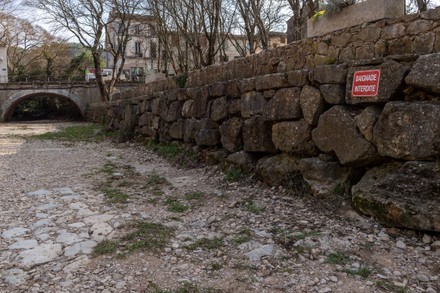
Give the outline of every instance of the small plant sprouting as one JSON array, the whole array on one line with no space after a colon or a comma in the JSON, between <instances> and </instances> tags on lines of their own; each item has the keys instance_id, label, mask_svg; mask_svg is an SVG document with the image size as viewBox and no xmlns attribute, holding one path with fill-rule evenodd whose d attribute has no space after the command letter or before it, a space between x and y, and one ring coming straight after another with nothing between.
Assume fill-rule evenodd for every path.
<instances>
[{"instance_id":1,"label":"small plant sprouting","mask_svg":"<svg viewBox=\"0 0 440 293\"><path fill-rule=\"evenodd\" d=\"M103 189L102 191L104 195L110 203L126 203L129 197L128 195L116 189L111 189L105 188L107 189Z\"/></svg>"},{"instance_id":2,"label":"small plant sprouting","mask_svg":"<svg viewBox=\"0 0 440 293\"><path fill-rule=\"evenodd\" d=\"M207 238L202 238L198 240L192 244L186 247L190 250L195 250L199 248L207 249L209 250L218 249L224 246L224 243L223 238L217 237L211 239Z\"/></svg>"},{"instance_id":3,"label":"small plant sprouting","mask_svg":"<svg viewBox=\"0 0 440 293\"><path fill-rule=\"evenodd\" d=\"M203 198L204 196L205 198L205 193L204 193L200 191L196 191L192 192L189 192L185 194L185 199L188 200L199 200Z\"/></svg>"},{"instance_id":4,"label":"small plant sprouting","mask_svg":"<svg viewBox=\"0 0 440 293\"><path fill-rule=\"evenodd\" d=\"M232 168L229 168L225 175L225 180L228 182L236 182L240 180L241 179L243 175L240 169L236 169L238 168L230 167Z\"/></svg>"},{"instance_id":5,"label":"small plant sprouting","mask_svg":"<svg viewBox=\"0 0 440 293\"><path fill-rule=\"evenodd\" d=\"M168 210L172 212L181 213L186 212L189 208L189 207L183 204L176 199L174 198L167 198L164 202L164 203L168 208Z\"/></svg>"},{"instance_id":6,"label":"small plant sprouting","mask_svg":"<svg viewBox=\"0 0 440 293\"><path fill-rule=\"evenodd\" d=\"M335 253L329 254L326 259L326 262L330 264L339 265L343 265L347 264L349 260L349 256L342 252L337 252Z\"/></svg>"},{"instance_id":7,"label":"small plant sprouting","mask_svg":"<svg viewBox=\"0 0 440 293\"><path fill-rule=\"evenodd\" d=\"M97 245L94 249L93 253L95 256L100 255L108 254L112 254L116 252L118 247L118 243L114 241L108 240L104 240L97 244Z\"/></svg>"}]
</instances>

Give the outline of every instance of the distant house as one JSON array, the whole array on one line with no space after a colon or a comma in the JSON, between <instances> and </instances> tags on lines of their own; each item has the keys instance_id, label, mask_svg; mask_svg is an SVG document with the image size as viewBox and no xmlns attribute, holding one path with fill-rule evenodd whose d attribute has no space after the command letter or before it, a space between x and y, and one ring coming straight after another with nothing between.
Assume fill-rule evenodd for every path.
<instances>
[{"instance_id":1,"label":"distant house","mask_svg":"<svg viewBox=\"0 0 440 293\"><path fill-rule=\"evenodd\" d=\"M1 43L0 44L0 83L8 83L8 76L7 57L7 47L5 44Z\"/></svg>"},{"instance_id":2,"label":"distant house","mask_svg":"<svg viewBox=\"0 0 440 293\"><path fill-rule=\"evenodd\" d=\"M171 75L178 74L173 67L170 61L170 57L165 52L160 43L157 34L157 20L152 16L133 15L131 21L129 39L124 50L126 59L123 68L123 78L136 81L144 79L148 80L152 77L162 75ZM225 38L221 48L216 58L216 62L226 62L238 57L249 55L239 48L246 48L247 41L245 36L235 36L232 38ZM168 54L172 54L174 59L184 58L182 54L188 53L185 48L188 46L182 38L175 32L168 32L169 43L172 47ZM273 48L287 44L287 34L279 32L269 32L269 47ZM112 29L109 32L109 38L113 43L117 43L117 37L120 32L118 21L114 21ZM106 57L106 67L109 68L113 67L113 61L108 51ZM191 56L186 54L187 62L191 63ZM207 43L207 40L199 40L202 44ZM189 71L193 67L190 64ZM257 54L261 49L256 50Z\"/></svg>"}]
</instances>

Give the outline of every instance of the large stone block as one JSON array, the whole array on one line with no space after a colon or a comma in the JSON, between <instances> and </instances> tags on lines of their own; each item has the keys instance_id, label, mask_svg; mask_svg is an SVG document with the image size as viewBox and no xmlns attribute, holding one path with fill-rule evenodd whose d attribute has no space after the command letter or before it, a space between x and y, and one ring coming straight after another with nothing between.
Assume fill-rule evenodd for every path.
<instances>
[{"instance_id":1,"label":"large stone block","mask_svg":"<svg viewBox=\"0 0 440 293\"><path fill-rule=\"evenodd\" d=\"M182 117L187 118L191 118L193 116L194 110L194 100L188 100L184 102L182 109Z\"/></svg>"},{"instance_id":2,"label":"large stone block","mask_svg":"<svg viewBox=\"0 0 440 293\"><path fill-rule=\"evenodd\" d=\"M319 87L320 90L323 96L325 101L329 104L335 104L333 105L340 104L345 104L345 87L344 85L336 84L324 84Z\"/></svg>"},{"instance_id":3,"label":"large stone block","mask_svg":"<svg viewBox=\"0 0 440 293\"><path fill-rule=\"evenodd\" d=\"M273 89L277 89L290 86L284 73L276 73L274 74L269 74L261 76L256 77L255 83L255 87L257 91L261 91Z\"/></svg>"},{"instance_id":4,"label":"large stone block","mask_svg":"<svg viewBox=\"0 0 440 293\"><path fill-rule=\"evenodd\" d=\"M364 109L361 113L355 117L356 124L359 130L364 136L367 140L372 141L373 139L373 130L375 125L379 119L382 109L380 106L369 106Z\"/></svg>"},{"instance_id":5,"label":"large stone block","mask_svg":"<svg viewBox=\"0 0 440 293\"><path fill-rule=\"evenodd\" d=\"M181 115L183 103L182 101L174 101L169 107L166 118L165 120L168 122L174 122L181 118Z\"/></svg>"},{"instance_id":6,"label":"large stone block","mask_svg":"<svg viewBox=\"0 0 440 293\"><path fill-rule=\"evenodd\" d=\"M220 135L219 126L215 121L206 118L199 121L198 131L195 135L195 140L197 144L197 145L204 146L215 146L219 144L220 142Z\"/></svg>"},{"instance_id":7,"label":"large stone block","mask_svg":"<svg viewBox=\"0 0 440 293\"><path fill-rule=\"evenodd\" d=\"M193 143L195 140L195 136L198 131L199 124L197 120L193 119L186 119L184 123L183 134L183 138L185 143Z\"/></svg>"},{"instance_id":8,"label":"large stone block","mask_svg":"<svg viewBox=\"0 0 440 293\"><path fill-rule=\"evenodd\" d=\"M267 102L266 101L261 92L257 92L253 91L241 95L241 116L247 118L248 118L254 115L262 114Z\"/></svg>"},{"instance_id":9,"label":"large stone block","mask_svg":"<svg viewBox=\"0 0 440 293\"><path fill-rule=\"evenodd\" d=\"M395 163L383 165L369 170L364 176L360 182L352 188L352 198L354 207L363 213L372 216L377 219L386 226L400 227L422 231L431 231L440 232L440 211L438 207L440 206L440 172L438 172L438 166L433 162L429 162L411 161L404 164L400 163Z\"/></svg>"},{"instance_id":10,"label":"large stone block","mask_svg":"<svg viewBox=\"0 0 440 293\"><path fill-rule=\"evenodd\" d=\"M440 104L435 102L415 102L411 103L401 102L391 102L386 104L381 116L374 129L374 140L379 152L383 156L387 156L399 159L412 160L426 160L433 159L439 156L440 152Z\"/></svg>"},{"instance_id":11,"label":"large stone block","mask_svg":"<svg viewBox=\"0 0 440 293\"><path fill-rule=\"evenodd\" d=\"M334 191L337 189L341 190L344 186L348 186L350 180L355 177L355 173L352 168L341 166L338 162L325 160L319 157L315 157L311 158L304 158L299 160L298 167L302 174L304 179L308 184L314 196L320 197L327 196L335 196Z\"/></svg>"},{"instance_id":12,"label":"large stone block","mask_svg":"<svg viewBox=\"0 0 440 293\"><path fill-rule=\"evenodd\" d=\"M324 99L321 94L320 90L314 87L306 85L303 88L300 95L300 104L305 121L310 125L317 125L319 117L325 110L325 103Z\"/></svg>"},{"instance_id":13,"label":"large stone block","mask_svg":"<svg viewBox=\"0 0 440 293\"><path fill-rule=\"evenodd\" d=\"M211 119L217 122L220 122L224 120L227 116L228 112L228 103L226 97L222 97L222 98L215 99L211 104L210 110L210 114L209 115Z\"/></svg>"},{"instance_id":14,"label":"large stone block","mask_svg":"<svg viewBox=\"0 0 440 293\"><path fill-rule=\"evenodd\" d=\"M183 121L179 121L177 122L176 122L171 125L169 135L170 133L171 138L176 139L182 139L183 137L184 123Z\"/></svg>"},{"instance_id":15,"label":"large stone block","mask_svg":"<svg viewBox=\"0 0 440 293\"><path fill-rule=\"evenodd\" d=\"M243 146L242 136L243 120L239 118L233 118L224 122L220 127L221 140L223 147L227 150L231 152L235 152L241 149Z\"/></svg>"},{"instance_id":16,"label":"large stone block","mask_svg":"<svg viewBox=\"0 0 440 293\"><path fill-rule=\"evenodd\" d=\"M291 186L293 182L293 184L297 183L300 185L298 189L302 188L303 180L298 165L298 159L294 157L285 154L280 155L265 157L259 160L256 167L255 173L257 178L263 181L267 184L271 186L278 186L282 185L284 186L295 187L296 190L298 186Z\"/></svg>"},{"instance_id":17,"label":"large stone block","mask_svg":"<svg viewBox=\"0 0 440 293\"><path fill-rule=\"evenodd\" d=\"M302 113L300 105L300 88L294 87L296 88L286 88L278 90L275 95L268 103L264 110L264 118L268 120L277 121L295 119L299 119L302 117Z\"/></svg>"},{"instance_id":18,"label":"large stone block","mask_svg":"<svg viewBox=\"0 0 440 293\"><path fill-rule=\"evenodd\" d=\"M439 74L440 70L440 53L433 54L425 55L419 57L412 67L408 75L405 79L406 83L409 85L436 93L440 93L440 78Z\"/></svg>"},{"instance_id":19,"label":"large stone block","mask_svg":"<svg viewBox=\"0 0 440 293\"><path fill-rule=\"evenodd\" d=\"M194 117L197 118L202 118L206 116L208 108L209 100L210 102L211 98L209 95L209 91L207 86L204 87L199 89L196 93L194 99L194 103L193 107Z\"/></svg>"},{"instance_id":20,"label":"large stone block","mask_svg":"<svg viewBox=\"0 0 440 293\"><path fill-rule=\"evenodd\" d=\"M311 133L312 127L308 123L303 120L299 121L283 122L272 125L272 140L276 148L286 153L294 154L300 156L310 156L316 154L316 148L311 138Z\"/></svg>"},{"instance_id":21,"label":"large stone block","mask_svg":"<svg viewBox=\"0 0 440 293\"><path fill-rule=\"evenodd\" d=\"M354 117L356 113L346 106L335 106L320 116L317 128L312 131L312 137L314 142L321 151L328 153L334 152L342 165L357 166L365 166L378 161L380 157L374 145L367 140L362 135L357 129Z\"/></svg>"},{"instance_id":22,"label":"large stone block","mask_svg":"<svg viewBox=\"0 0 440 293\"><path fill-rule=\"evenodd\" d=\"M271 153L276 151L275 147L272 142L271 135L271 124L265 121L262 116L254 116L247 120L246 119L243 129L243 136L244 150L248 152L260 152Z\"/></svg>"},{"instance_id":23,"label":"large stone block","mask_svg":"<svg viewBox=\"0 0 440 293\"><path fill-rule=\"evenodd\" d=\"M404 78L408 70L407 66L392 60L388 60L380 65L372 67L366 67L350 68L347 78L346 91L346 102L349 104L372 103L385 103L397 98L403 99L404 95L403 94ZM362 70L372 70L377 69L381 71L378 92L375 97L352 97L352 86L355 72Z\"/></svg>"},{"instance_id":24,"label":"large stone block","mask_svg":"<svg viewBox=\"0 0 440 293\"><path fill-rule=\"evenodd\" d=\"M311 75L312 73L313 80L321 84L342 84L346 82L347 72L347 66L345 65L321 65L312 70Z\"/></svg>"},{"instance_id":25,"label":"large stone block","mask_svg":"<svg viewBox=\"0 0 440 293\"><path fill-rule=\"evenodd\" d=\"M236 170L238 169L239 170L243 173L250 173L254 171L257 161L257 157L255 154L249 153L242 151L231 154L227 157L225 163L225 170L230 169L232 168Z\"/></svg>"},{"instance_id":26,"label":"large stone block","mask_svg":"<svg viewBox=\"0 0 440 293\"><path fill-rule=\"evenodd\" d=\"M217 82L209 86L209 92L210 96L216 97L220 97L225 95L226 83L224 82Z\"/></svg>"},{"instance_id":27,"label":"large stone block","mask_svg":"<svg viewBox=\"0 0 440 293\"><path fill-rule=\"evenodd\" d=\"M309 82L308 79L309 74L308 70L295 70L287 72L287 78L290 85L295 87L299 87L303 86Z\"/></svg>"}]
</instances>

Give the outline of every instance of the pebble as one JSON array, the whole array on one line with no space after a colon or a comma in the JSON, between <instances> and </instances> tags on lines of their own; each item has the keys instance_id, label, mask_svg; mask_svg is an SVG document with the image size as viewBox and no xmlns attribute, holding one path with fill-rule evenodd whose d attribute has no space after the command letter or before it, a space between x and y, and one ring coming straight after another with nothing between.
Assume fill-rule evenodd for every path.
<instances>
[{"instance_id":1,"label":"pebble","mask_svg":"<svg viewBox=\"0 0 440 293\"><path fill-rule=\"evenodd\" d=\"M396 242L396 247L400 249L405 249L407 248L406 244L402 241L400 241L400 240Z\"/></svg>"},{"instance_id":2,"label":"pebble","mask_svg":"<svg viewBox=\"0 0 440 293\"><path fill-rule=\"evenodd\" d=\"M428 277L425 275L420 273L416 275L416 279L419 281L424 282L428 282L430 281L429 277Z\"/></svg>"}]
</instances>

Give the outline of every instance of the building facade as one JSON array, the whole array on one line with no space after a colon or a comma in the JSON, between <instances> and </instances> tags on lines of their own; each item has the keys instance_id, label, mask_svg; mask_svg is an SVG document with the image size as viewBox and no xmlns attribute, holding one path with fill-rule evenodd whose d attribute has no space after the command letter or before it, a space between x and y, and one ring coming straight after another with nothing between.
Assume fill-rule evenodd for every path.
<instances>
[{"instance_id":1,"label":"building facade","mask_svg":"<svg viewBox=\"0 0 440 293\"><path fill-rule=\"evenodd\" d=\"M1 44L0 42L0 83L8 83L8 76L7 57L7 47L5 44Z\"/></svg>"}]
</instances>

